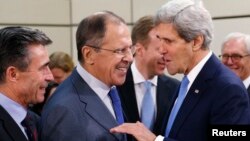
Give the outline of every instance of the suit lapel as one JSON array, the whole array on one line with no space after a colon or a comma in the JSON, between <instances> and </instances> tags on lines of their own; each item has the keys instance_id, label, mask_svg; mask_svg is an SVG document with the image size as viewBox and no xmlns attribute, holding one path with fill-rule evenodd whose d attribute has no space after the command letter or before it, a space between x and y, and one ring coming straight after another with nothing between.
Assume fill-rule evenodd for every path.
<instances>
[{"instance_id":1,"label":"suit lapel","mask_svg":"<svg viewBox=\"0 0 250 141\"><path fill-rule=\"evenodd\" d=\"M247 89L247 90L250 95L250 85Z\"/></svg>"},{"instance_id":2,"label":"suit lapel","mask_svg":"<svg viewBox=\"0 0 250 141\"><path fill-rule=\"evenodd\" d=\"M249 85L247 89L249 100L250 103L250 87Z\"/></svg>"},{"instance_id":3,"label":"suit lapel","mask_svg":"<svg viewBox=\"0 0 250 141\"><path fill-rule=\"evenodd\" d=\"M23 141L27 141L26 137L25 136L18 125L16 123L13 119L1 105L0 106L0 121L1 119L3 123L3 127L13 140Z\"/></svg>"},{"instance_id":4,"label":"suit lapel","mask_svg":"<svg viewBox=\"0 0 250 141\"><path fill-rule=\"evenodd\" d=\"M169 109L171 99L171 95L173 95L171 91L170 90L174 88L170 88L166 79L167 79L166 77L162 76L158 76L157 86L156 95L157 113L154 126L154 130L153 130L156 134L156 132L160 132L160 128L162 127L162 122L164 117L166 113Z\"/></svg>"},{"instance_id":5,"label":"suit lapel","mask_svg":"<svg viewBox=\"0 0 250 141\"><path fill-rule=\"evenodd\" d=\"M217 69L210 69L213 68L217 68L217 65L215 61L215 57L213 54L208 61L206 63L200 72L197 76L189 90L183 103L177 115L173 126L170 134L176 135L177 133L188 116L195 107L199 101L202 95L207 88L210 87L209 82L208 84L209 79L210 79L213 77L216 70Z\"/></svg>"},{"instance_id":6,"label":"suit lapel","mask_svg":"<svg viewBox=\"0 0 250 141\"><path fill-rule=\"evenodd\" d=\"M99 124L105 129L106 129L108 133L110 129L118 125L115 118L112 115L106 106L97 95L87 84L80 76L76 76L76 75L80 75L76 72L77 71L73 72L73 84L74 84L80 99L80 101L81 101L86 104L86 106L85 111ZM120 139L124 136L121 134L111 134L114 135L117 139L122 140Z\"/></svg>"}]
</instances>

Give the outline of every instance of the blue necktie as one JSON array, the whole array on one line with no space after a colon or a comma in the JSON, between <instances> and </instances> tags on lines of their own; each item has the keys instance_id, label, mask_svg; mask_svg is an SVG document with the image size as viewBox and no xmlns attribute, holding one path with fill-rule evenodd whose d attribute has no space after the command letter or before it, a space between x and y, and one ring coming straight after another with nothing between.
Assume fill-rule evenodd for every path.
<instances>
[{"instance_id":1,"label":"blue necktie","mask_svg":"<svg viewBox=\"0 0 250 141\"><path fill-rule=\"evenodd\" d=\"M124 121L122 109L120 100L116 87L112 87L109 93L107 94L110 96L112 103L113 107L116 117L116 119L119 125L123 123L124 123Z\"/></svg>"},{"instance_id":2,"label":"blue necktie","mask_svg":"<svg viewBox=\"0 0 250 141\"><path fill-rule=\"evenodd\" d=\"M143 124L147 127L148 127L148 129L152 130L154 121L155 112L154 108L154 104L153 99L151 93L151 82L149 81L145 81L144 84L146 89L145 94L142 101L141 114L141 120Z\"/></svg>"},{"instance_id":3,"label":"blue necktie","mask_svg":"<svg viewBox=\"0 0 250 141\"><path fill-rule=\"evenodd\" d=\"M182 80L178 96L174 105L170 114L168 122L165 133L165 137L168 137L169 134L172 126L174 122L176 116L179 110L179 109L181 106L185 97L185 95L187 91L187 87L189 83L189 81L187 77L185 75L184 78Z\"/></svg>"}]
</instances>

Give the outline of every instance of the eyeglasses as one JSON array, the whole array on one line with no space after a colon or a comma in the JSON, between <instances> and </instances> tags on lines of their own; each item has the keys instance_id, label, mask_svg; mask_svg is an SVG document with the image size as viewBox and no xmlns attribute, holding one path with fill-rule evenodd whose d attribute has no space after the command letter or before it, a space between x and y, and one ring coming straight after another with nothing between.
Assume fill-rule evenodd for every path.
<instances>
[{"instance_id":1,"label":"eyeglasses","mask_svg":"<svg viewBox=\"0 0 250 141\"><path fill-rule=\"evenodd\" d=\"M223 60L221 61L225 61L224 62L228 61L228 60L230 57L233 62L237 62L241 60L241 59L245 57L250 56L250 54L245 55L233 54L231 55L225 54L221 55L218 56Z\"/></svg>"},{"instance_id":2,"label":"eyeglasses","mask_svg":"<svg viewBox=\"0 0 250 141\"><path fill-rule=\"evenodd\" d=\"M122 48L115 49L113 50L109 49L101 48L97 46L90 45L86 45L86 46L97 49L102 50L104 50L112 52L117 54L124 55L125 56L128 52L132 53L133 56L135 52L135 46L133 46Z\"/></svg>"}]
</instances>

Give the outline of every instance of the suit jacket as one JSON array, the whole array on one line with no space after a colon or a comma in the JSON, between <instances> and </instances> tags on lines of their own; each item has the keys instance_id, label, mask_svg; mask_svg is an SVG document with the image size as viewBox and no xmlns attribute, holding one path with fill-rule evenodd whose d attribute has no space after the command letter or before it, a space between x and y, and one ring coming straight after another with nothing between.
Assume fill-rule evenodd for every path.
<instances>
[{"instance_id":1,"label":"suit jacket","mask_svg":"<svg viewBox=\"0 0 250 141\"><path fill-rule=\"evenodd\" d=\"M121 141L125 140L125 134L112 134L109 130L114 127L118 125L115 119L110 112L106 106L101 100L96 93L92 90L75 69L69 77L65 81L61 83L51 97L47 102L43 110L41 118L40 137L40 141Z\"/></svg>"},{"instance_id":2,"label":"suit jacket","mask_svg":"<svg viewBox=\"0 0 250 141\"><path fill-rule=\"evenodd\" d=\"M201 70L194 81L189 90L181 106L174 122L168 138L165 138L164 141L182 140L193 141L208 141L208 136L211 131L208 131L210 125L227 124L250 124L249 117L250 117L249 110L248 94L241 80L231 71L220 62L215 55L212 55ZM163 126L162 135L164 135L166 126L167 124L168 118L164 118L166 119ZM169 117L170 112L168 112L167 117ZM174 102L172 101L172 107ZM175 98L178 94L177 92Z\"/></svg>"},{"instance_id":3,"label":"suit jacket","mask_svg":"<svg viewBox=\"0 0 250 141\"><path fill-rule=\"evenodd\" d=\"M162 126L163 122L164 116L169 108L170 102L173 95L178 88L180 82L176 79L171 78L165 75L159 75L158 78L157 86L156 91L156 100L157 112L155 122L153 128L153 132L158 135L160 134L160 130ZM138 109L136 97L132 72L131 67L130 67L127 73L126 80L124 84L120 86L117 87L118 92L119 92L124 112L125 113L127 122L132 122L141 121Z\"/></svg>"},{"instance_id":4,"label":"suit jacket","mask_svg":"<svg viewBox=\"0 0 250 141\"><path fill-rule=\"evenodd\" d=\"M250 85L247 89L249 100L250 103Z\"/></svg>"},{"instance_id":5,"label":"suit jacket","mask_svg":"<svg viewBox=\"0 0 250 141\"><path fill-rule=\"evenodd\" d=\"M26 137L20 128L14 120L2 106L0 104L0 141L28 141ZM31 126L37 126L37 123L39 119L39 117L32 112L30 110L32 117L32 119L34 119L33 125Z\"/></svg>"}]
</instances>

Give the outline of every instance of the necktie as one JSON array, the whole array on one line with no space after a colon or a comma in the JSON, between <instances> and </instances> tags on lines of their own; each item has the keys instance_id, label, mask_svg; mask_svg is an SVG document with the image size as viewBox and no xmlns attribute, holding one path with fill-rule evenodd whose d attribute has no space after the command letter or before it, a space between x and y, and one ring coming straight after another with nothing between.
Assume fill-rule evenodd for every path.
<instances>
[{"instance_id":1,"label":"necktie","mask_svg":"<svg viewBox=\"0 0 250 141\"><path fill-rule=\"evenodd\" d=\"M177 114L179 110L179 109L181 106L185 97L186 91L187 93L187 87L189 83L189 81L187 77L185 75L183 79L184 80L182 80L180 88L177 99L176 98L176 103L174 105L170 114L167 126L165 133L165 135L167 138L169 134L174 121Z\"/></svg>"},{"instance_id":2,"label":"necktie","mask_svg":"<svg viewBox=\"0 0 250 141\"><path fill-rule=\"evenodd\" d=\"M37 141L37 133L36 126L34 126L35 123L33 119L32 118L32 117L29 112L28 112L25 118L21 123L21 124L25 129L25 131L28 137L29 141Z\"/></svg>"},{"instance_id":3,"label":"necktie","mask_svg":"<svg viewBox=\"0 0 250 141\"><path fill-rule=\"evenodd\" d=\"M120 99L117 91L116 87L112 87L108 95L110 96L112 103L113 107L116 117L116 119L119 125L125 122L124 121L122 110Z\"/></svg>"},{"instance_id":4,"label":"necktie","mask_svg":"<svg viewBox=\"0 0 250 141\"><path fill-rule=\"evenodd\" d=\"M154 121L155 114L154 105L153 99L151 93L151 82L149 81L145 81L144 84L146 89L144 90L146 90L142 101L141 113L141 117L142 123L144 123L145 126L149 128L148 129L152 130Z\"/></svg>"}]
</instances>

